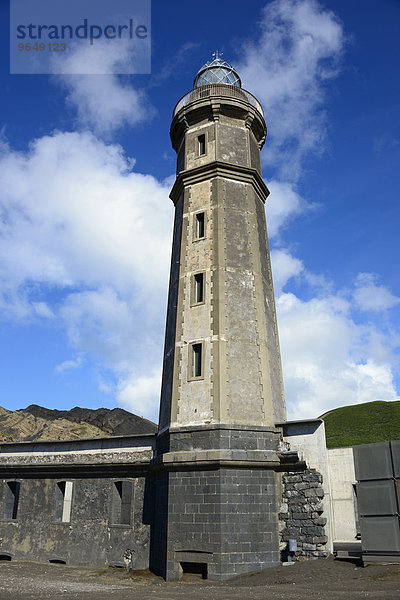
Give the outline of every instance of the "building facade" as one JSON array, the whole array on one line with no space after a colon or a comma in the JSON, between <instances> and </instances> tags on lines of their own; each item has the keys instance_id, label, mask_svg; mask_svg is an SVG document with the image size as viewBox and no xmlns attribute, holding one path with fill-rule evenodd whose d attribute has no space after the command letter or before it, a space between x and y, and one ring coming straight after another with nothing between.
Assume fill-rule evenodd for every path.
<instances>
[{"instance_id":1,"label":"building facade","mask_svg":"<svg viewBox=\"0 0 400 600\"><path fill-rule=\"evenodd\" d=\"M149 474L155 446L155 434L147 435L69 441L2 444L0 451L0 560L12 559L94 566L124 566L127 562L140 569L149 568L150 532L153 515L154 498L153 479Z\"/></svg>"}]
</instances>

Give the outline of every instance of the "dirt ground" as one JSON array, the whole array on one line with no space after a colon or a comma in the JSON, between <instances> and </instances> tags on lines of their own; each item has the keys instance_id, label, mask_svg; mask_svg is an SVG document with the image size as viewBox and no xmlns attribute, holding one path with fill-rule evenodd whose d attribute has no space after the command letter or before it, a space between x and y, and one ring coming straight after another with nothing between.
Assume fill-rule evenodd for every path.
<instances>
[{"instance_id":1,"label":"dirt ground","mask_svg":"<svg viewBox=\"0 0 400 600\"><path fill-rule=\"evenodd\" d=\"M330 558L296 563L294 565L265 570L251 575L237 577L226 582L211 582L188 574L179 582L166 582L148 572L132 572L128 574L123 569L111 568L92 568L72 567L54 564L45 565L32 562L17 561L0 563L0 600L106 600L184 600L326 600L346 600L371 599L400 600L400 565L371 565L363 568L352 562L335 560Z\"/></svg>"}]
</instances>

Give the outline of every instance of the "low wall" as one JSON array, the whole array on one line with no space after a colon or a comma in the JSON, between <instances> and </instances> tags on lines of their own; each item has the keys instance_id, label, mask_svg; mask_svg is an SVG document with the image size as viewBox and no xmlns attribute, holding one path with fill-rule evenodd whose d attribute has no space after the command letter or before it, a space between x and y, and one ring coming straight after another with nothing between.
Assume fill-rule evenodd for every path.
<instances>
[{"instance_id":1,"label":"low wall","mask_svg":"<svg viewBox=\"0 0 400 600\"><path fill-rule=\"evenodd\" d=\"M282 475L283 491L282 495L283 499L279 516L282 526L281 539L284 543L293 538L297 541L297 556L320 558L329 556L326 547L328 539L325 532L326 518L322 516L324 512L322 501L324 494L321 474L314 469L306 469L302 471L291 471Z\"/></svg>"}]
</instances>

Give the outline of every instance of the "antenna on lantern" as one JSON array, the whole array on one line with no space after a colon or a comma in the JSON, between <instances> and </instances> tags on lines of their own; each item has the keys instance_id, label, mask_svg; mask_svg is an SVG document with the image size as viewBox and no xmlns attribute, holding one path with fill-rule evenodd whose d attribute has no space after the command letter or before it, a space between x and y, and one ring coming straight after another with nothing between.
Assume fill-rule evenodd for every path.
<instances>
[{"instance_id":1,"label":"antenna on lantern","mask_svg":"<svg viewBox=\"0 0 400 600\"><path fill-rule=\"evenodd\" d=\"M212 56L216 59L220 58L223 54L224 53L217 50L216 51L212 53Z\"/></svg>"}]
</instances>

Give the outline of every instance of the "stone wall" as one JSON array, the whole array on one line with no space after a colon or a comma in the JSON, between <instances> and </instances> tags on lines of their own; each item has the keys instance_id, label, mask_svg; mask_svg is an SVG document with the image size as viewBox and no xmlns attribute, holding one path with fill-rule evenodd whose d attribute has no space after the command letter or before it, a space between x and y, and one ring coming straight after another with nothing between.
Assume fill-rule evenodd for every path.
<instances>
[{"instance_id":1,"label":"stone wall","mask_svg":"<svg viewBox=\"0 0 400 600\"><path fill-rule=\"evenodd\" d=\"M281 510L279 514L281 534L281 547L283 560L286 560L288 540L294 538L297 542L297 549L295 557L322 558L327 556L326 544L328 540L325 529L327 520L323 515L324 511L322 501L324 494L322 483L322 475L314 469L306 469L302 471L290 471L282 475L283 488Z\"/></svg>"},{"instance_id":2,"label":"stone wall","mask_svg":"<svg viewBox=\"0 0 400 600\"><path fill-rule=\"evenodd\" d=\"M167 580L179 578L182 563L206 564L207 579L221 580L242 573L246 573L278 565L279 561L275 473L271 470L257 469L230 469L178 471L168 473L168 512L160 507L161 511L168 514ZM157 572L163 575L162 569L158 567Z\"/></svg>"},{"instance_id":3,"label":"stone wall","mask_svg":"<svg viewBox=\"0 0 400 600\"><path fill-rule=\"evenodd\" d=\"M276 469L279 465L276 449L276 429L247 426L209 425L176 429L169 432L170 442L166 443L167 434L159 438L163 448L168 447L169 451L158 454L152 464L156 474L156 502L152 532L151 556L150 569L169 580L177 579L183 570L197 566L208 579L222 580L240 573L247 573L279 564L278 502Z\"/></svg>"}]
</instances>

